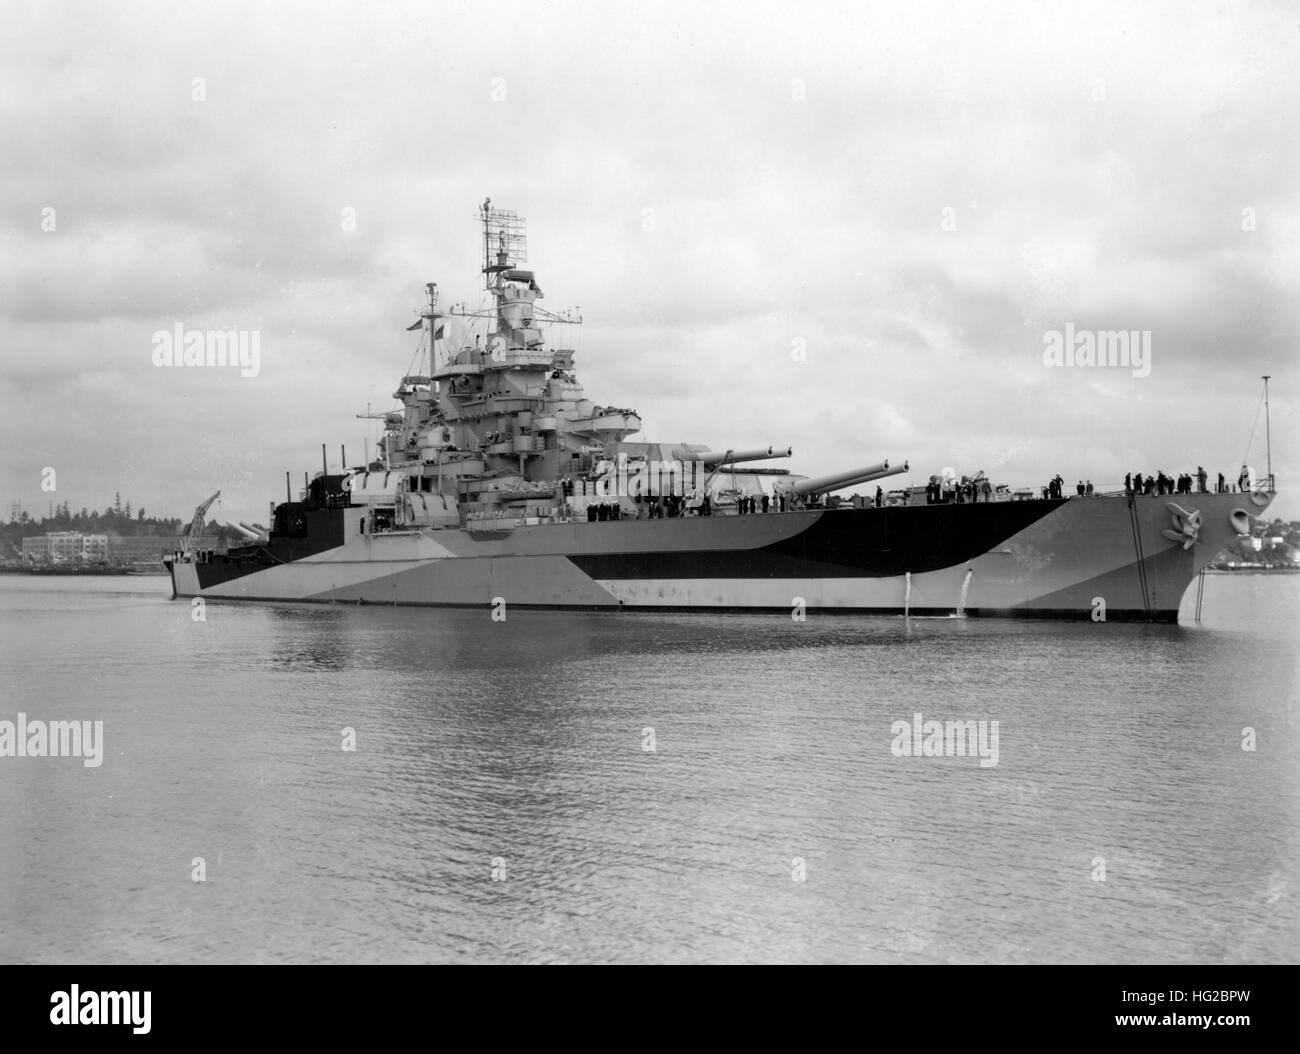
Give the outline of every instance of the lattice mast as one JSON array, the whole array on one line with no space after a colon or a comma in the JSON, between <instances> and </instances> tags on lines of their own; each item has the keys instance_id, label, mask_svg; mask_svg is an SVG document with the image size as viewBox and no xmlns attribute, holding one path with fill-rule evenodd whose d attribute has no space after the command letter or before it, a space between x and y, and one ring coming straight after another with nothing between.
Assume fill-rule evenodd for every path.
<instances>
[{"instance_id":1,"label":"lattice mast","mask_svg":"<svg viewBox=\"0 0 1300 1054\"><path fill-rule=\"evenodd\" d=\"M526 220L513 211L494 207L489 197L479 206L478 218L483 228L483 273L486 290L493 295L495 302L491 312L470 311L462 304L453 307L449 314L473 318L490 318L496 322L495 334L488 337L491 346L499 336L503 346L530 346L540 343L540 335L534 331L538 323L582 324L579 308L553 312L542 308L534 302L543 296L533 272L519 266L527 262Z\"/></svg>"},{"instance_id":2,"label":"lattice mast","mask_svg":"<svg viewBox=\"0 0 1300 1054\"><path fill-rule=\"evenodd\" d=\"M485 287L490 291L499 293L502 273L527 261L527 251L526 220L515 212L493 207L488 197L479 208L479 217L483 225Z\"/></svg>"}]
</instances>

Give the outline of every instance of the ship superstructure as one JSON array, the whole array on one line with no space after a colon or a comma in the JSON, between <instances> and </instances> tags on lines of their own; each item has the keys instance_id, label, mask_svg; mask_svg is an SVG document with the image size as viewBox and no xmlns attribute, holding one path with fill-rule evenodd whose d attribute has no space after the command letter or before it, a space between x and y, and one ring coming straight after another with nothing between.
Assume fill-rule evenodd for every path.
<instances>
[{"instance_id":1,"label":"ship superstructure","mask_svg":"<svg viewBox=\"0 0 1300 1054\"><path fill-rule=\"evenodd\" d=\"M429 364L429 373L405 376L394 395L404 409L387 415L381 453L382 471L349 472L340 482L354 503L373 509L377 528L464 525L498 529L510 517L553 520L585 515L589 504L601 505L605 516L657 515L666 499L680 498L683 509L701 511L707 493L709 513L735 509L742 498L787 500L792 509L819 493L784 469L753 468L750 462L790 456L790 447L716 451L699 444L630 442L643 425L634 409L594 404L577 378L574 349L549 349L540 324L581 325L577 312L550 313L539 306L543 293L534 271L524 269L524 221L514 213L494 207L489 200L479 207L484 247L483 276L491 304L487 310L441 309L437 284L429 283L418 326L424 331L420 359ZM488 320L489 330L453 348L444 337L451 317ZM884 462L843 474L843 486L894 474Z\"/></svg>"}]
</instances>

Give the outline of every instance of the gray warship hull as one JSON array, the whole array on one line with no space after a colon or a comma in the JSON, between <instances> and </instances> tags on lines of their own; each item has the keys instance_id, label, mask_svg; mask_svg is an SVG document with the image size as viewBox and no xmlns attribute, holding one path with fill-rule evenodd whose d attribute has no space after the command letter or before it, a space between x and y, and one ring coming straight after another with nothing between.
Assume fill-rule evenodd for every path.
<instances>
[{"instance_id":1,"label":"gray warship hull","mask_svg":"<svg viewBox=\"0 0 1300 1054\"><path fill-rule=\"evenodd\" d=\"M828 612L888 615L1052 618L1176 622L1181 599L1195 577L1273 498L1263 492L1128 496L1123 494L1049 500L802 510L765 514L580 522L497 521L478 529L459 527L366 533L361 507L321 508L308 513L301 537L272 537L264 544L168 561L175 597L257 601L566 609Z\"/></svg>"}]
</instances>

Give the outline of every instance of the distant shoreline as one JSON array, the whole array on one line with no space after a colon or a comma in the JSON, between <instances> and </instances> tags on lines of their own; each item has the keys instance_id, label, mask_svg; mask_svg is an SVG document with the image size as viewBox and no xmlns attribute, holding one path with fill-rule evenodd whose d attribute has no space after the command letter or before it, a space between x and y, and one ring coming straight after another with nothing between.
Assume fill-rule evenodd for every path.
<instances>
[{"instance_id":1,"label":"distant shoreline","mask_svg":"<svg viewBox=\"0 0 1300 1054\"><path fill-rule=\"evenodd\" d=\"M1300 573L1300 567L1294 566L1289 567L1283 566L1249 565L1232 567L1222 566L1207 566L1204 572L1214 574L1259 573L1263 574L1295 574Z\"/></svg>"},{"instance_id":2,"label":"distant shoreline","mask_svg":"<svg viewBox=\"0 0 1300 1054\"><path fill-rule=\"evenodd\" d=\"M167 572L162 566L155 570L151 568L122 568L90 569L82 568L56 569L44 568L34 569L25 567L5 566L0 568L1 574L22 574L34 576L75 577L86 577L160 575L166 576Z\"/></svg>"}]
</instances>

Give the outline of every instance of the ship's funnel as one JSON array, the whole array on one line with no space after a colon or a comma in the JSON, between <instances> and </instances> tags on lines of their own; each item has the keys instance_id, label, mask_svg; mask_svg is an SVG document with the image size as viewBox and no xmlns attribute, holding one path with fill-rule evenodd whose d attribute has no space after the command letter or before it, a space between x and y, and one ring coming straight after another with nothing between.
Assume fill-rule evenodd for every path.
<instances>
[{"instance_id":1,"label":"ship's funnel","mask_svg":"<svg viewBox=\"0 0 1300 1054\"><path fill-rule=\"evenodd\" d=\"M887 460L878 464L825 476L806 479L794 482L791 487L794 493L802 497L823 493L909 471L906 461L902 467L891 469Z\"/></svg>"},{"instance_id":2,"label":"ship's funnel","mask_svg":"<svg viewBox=\"0 0 1300 1054\"><path fill-rule=\"evenodd\" d=\"M771 446L765 448L759 448L748 450L733 450L722 453L710 451L697 455L706 466L723 465L752 461L788 457L792 455L792 447L778 448Z\"/></svg>"}]
</instances>

